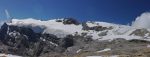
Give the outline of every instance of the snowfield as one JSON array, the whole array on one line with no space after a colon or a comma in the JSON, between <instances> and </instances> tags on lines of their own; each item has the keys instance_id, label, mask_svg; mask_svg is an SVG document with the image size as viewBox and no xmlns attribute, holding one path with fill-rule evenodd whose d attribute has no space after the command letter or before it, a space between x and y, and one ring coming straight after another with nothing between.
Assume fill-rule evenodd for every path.
<instances>
[{"instance_id":1,"label":"snowfield","mask_svg":"<svg viewBox=\"0 0 150 57\"><path fill-rule=\"evenodd\" d=\"M41 48L40 46L44 46L42 48L46 47L43 52L44 54L45 50L49 50L49 48L55 49L55 47L59 50L60 50L67 47L68 48L64 51L67 51L66 54L79 54L83 52L81 51L90 51L98 53L109 51L113 51L114 52L118 50L119 48L119 51L123 49L131 50L135 49L139 50L139 48L144 49L143 47L145 47L150 48L150 45L148 41L150 41L150 13L145 13L140 16L136 18L136 19L132 24L131 26L127 25L123 25L110 23L104 22L95 22L89 21L84 23L80 23L76 22L76 20L68 20L64 18L60 19L53 19L42 21L44 20L39 20L31 18L23 19L13 19L9 22L3 24L2 28L1 32L2 36L1 37L2 39L4 35L5 37L9 44L14 43L10 41L11 39L16 40L18 39L16 38L22 38L23 36L23 39L25 42L26 43L26 39L32 40L30 39L35 39L36 36L40 36L39 39L43 41L41 41L35 45L36 47L38 46ZM27 30L27 31L30 30L31 31L25 33L23 29L24 34L21 34L22 30L21 32L17 31L17 30L21 30L20 28L24 27L31 28ZM2 56L11 57L20 57L22 56L18 56L9 54L0 54L0 57ZM118 56L117 53L109 56L107 57L119 57L119 54ZM34 34L30 34L29 36L32 35L32 36L35 35L34 37L28 37L28 35L25 34L27 34L34 31ZM102 55L100 56L86 56L89 57L106 57ZM76 44L77 42L77 45L73 45L74 43L74 40L78 40L75 43ZM40 45L40 43L45 43L46 46ZM20 44L19 40L17 43L17 41L13 44ZM15 30L13 30L14 28L11 27L16 27L15 29L17 28L19 29ZM7 33L11 38L7 37ZM124 51L128 53L131 51ZM3 36L3 30L5 33ZM35 51L38 50L40 49L35 49ZM122 40L126 42L121 42ZM130 41L125 41L127 40L132 40ZM24 42L22 43L21 41L21 44L24 44ZM106 48L102 50L101 50L102 48ZM144 44L139 44L139 43L143 43ZM25 52L28 53L28 50ZM70 35L74 35L72 36L70 37ZM141 41L141 40L145 40L145 41ZM114 42L110 42L113 41L114 39ZM27 42L28 43L30 44L30 42ZM130 44L130 45L127 44L131 43ZM32 45L28 45L31 46L33 46ZM65 45L64 46L64 47L61 46ZM51 38L53 39L48 39ZM90 39L92 38L93 40ZM117 39L120 38L122 39ZM106 40L106 45L105 43ZM118 45L120 46L115 46ZM131 47L132 49L129 48ZM9 26L10 24L10 28ZM68 34L69 36L67 36ZM25 37L25 41L24 39ZM78 45L79 43L79 47ZM123 51L122 53L124 53ZM90 55L89 53L88 55ZM79 24L76 24L77 23ZM74 39L75 38L77 39ZM32 41L31 42L32 44ZM113 44L115 45L112 45ZM70 46L67 46L68 45ZM113 47L110 47L111 46ZM33 49L34 51L34 48Z\"/></svg>"},{"instance_id":2,"label":"snowfield","mask_svg":"<svg viewBox=\"0 0 150 57\"><path fill-rule=\"evenodd\" d=\"M110 48L106 48L106 49L98 51L96 52L101 52L110 51L111 49Z\"/></svg>"},{"instance_id":3,"label":"snowfield","mask_svg":"<svg viewBox=\"0 0 150 57\"><path fill-rule=\"evenodd\" d=\"M82 24L76 25L73 24L65 25L61 22L56 22L56 20L63 20L63 18L61 19L53 19L45 21L43 21L31 18L25 19L11 19L13 20L9 23L7 24L21 27L28 27L34 30L34 32L40 33L44 33L53 34L60 38L62 38L66 36L67 35L72 34L72 35L76 34L81 35L83 33L87 33L86 37L87 36L92 36L93 39L98 40L96 39L101 40L108 40L110 41L117 38L123 38L127 40L135 39L146 40L150 41L150 39L143 39L143 37L135 35L130 35L131 33L137 29L146 28L148 31L150 27L150 26L145 24L149 24L150 15L149 13L145 13L143 14L136 19L135 22L133 22L132 26L124 25L115 24L111 23L103 22L89 22L91 21L86 22L87 26L89 27L100 26L108 28L112 27L111 28L113 29L106 29L101 31L89 30L82 30L83 27ZM106 33L106 35L98 35L104 33L105 31ZM149 37L148 35L147 37Z\"/></svg>"},{"instance_id":4,"label":"snowfield","mask_svg":"<svg viewBox=\"0 0 150 57\"><path fill-rule=\"evenodd\" d=\"M76 32L81 32L82 30L82 26L80 25L76 26L78 25L72 25L74 24L70 25L65 25L61 22L56 22L56 19L53 20L43 21L30 18L26 19L20 19L22 20L18 19L13 19L11 24L10 22L9 25L13 25L21 27L23 26L24 27L29 27L33 29L34 31L38 33L38 32L47 33L53 34L56 35L61 38L61 37L65 37L66 35L75 33Z\"/></svg>"}]
</instances>

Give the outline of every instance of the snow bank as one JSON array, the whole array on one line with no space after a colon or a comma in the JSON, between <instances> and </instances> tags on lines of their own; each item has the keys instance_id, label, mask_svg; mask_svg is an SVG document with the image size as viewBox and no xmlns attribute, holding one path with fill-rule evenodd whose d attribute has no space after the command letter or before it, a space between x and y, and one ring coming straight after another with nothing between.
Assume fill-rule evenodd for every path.
<instances>
[{"instance_id":1,"label":"snow bank","mask_svg":"<svg viewBox=\"0 0 150 57\"><path fill-rule=\"evenodd\" d=\"M106 48L106 49L98 51L96 52L104 52L112 50L110 48Z\"/></svg>"},{"instance_id":2,"label":"snow bank","mask_svg":"<svg viewBox=\"0 0 150 57\"><path fill-rule=\"evenodd\" d=\"M107 40L111 41L118 38L122 38L128 40L136 39L145 40L141 38L143 37L138 36L134 36L122 35L107 35L109 36L105 36L101 39L98 40L104 41L102 40Z\"/></svg>"},{"instance_id":3,"label":"snow bank","mask_svg":"<svg viewBox=\"0 0 150 57\"><path fill-rule=\"evenodd\" d=\"M19 56L8 54L0 54L0 57L21 57L23 56Z\"/></svg>"},{"instance_id":4,"label":"snow bank","mask_svg":"<svg viewBox=\"0 0 150 57\"><path fill-rule=\"evenodd\" d=\"M139 15L133 23L132 26L138 28L145 28L150 29L150 12L145 12L147 13L143 13L140 17Z\"/></svg>"}]
</instances>

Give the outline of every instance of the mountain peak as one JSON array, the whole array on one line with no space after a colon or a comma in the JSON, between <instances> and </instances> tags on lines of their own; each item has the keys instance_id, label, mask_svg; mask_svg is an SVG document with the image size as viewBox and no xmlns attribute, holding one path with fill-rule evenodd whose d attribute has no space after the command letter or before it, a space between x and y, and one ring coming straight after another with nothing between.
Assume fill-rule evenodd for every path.
<instances>
[{"instance_id":1,"label":"mountain peak","mask_svg":"<svg viewBox=\"0 0 150 57\"><path fill-rule=\"evenodd\" d=\"M84 51L96 51L100 49L96 47L104 48L104 47L100 45L108 46L105 44L111 45L113 44L107 44L110 43L122 42L134 42L136 41L150 43L146 41L150 41L150 30L145 28L146 29L136 28L131 27L133 26L122 25L104 22L99 22L97 21L93 22L89 21L84 23L80 23L76 20L71 18L53 19L45 21L38 20L31 18L27 18L29 19L12 19L12 22L4 23L1 28L0 31L0 43L3 45L2 48L5 48L9 50L6 50L8 52L11 54L15 54L23 56L27 56L36 57L46 53L54 52L58 54L61 53L69 54L70 55L75 54L81 51L81 49ZM2 50L3 53L5 50L3 49ZM126 45L126 43L125 44L122 45Z\"/></svg>"}]
</instances>

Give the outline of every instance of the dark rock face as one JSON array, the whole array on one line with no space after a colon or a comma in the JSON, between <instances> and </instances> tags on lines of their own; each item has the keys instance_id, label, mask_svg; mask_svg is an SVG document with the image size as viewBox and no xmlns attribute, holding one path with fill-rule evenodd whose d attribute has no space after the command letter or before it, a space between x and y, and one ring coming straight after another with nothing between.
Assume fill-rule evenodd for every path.
<instances>
[{"instance_id":1,"label":"dark rock face","mask_svg":"<svg viewBox=\"0 0 150 57\"><path fill-rule=\"evenodd\" d=\"M146 29L137 29L130 34L130 35L143 36L145 36L145 34L149 33L148 34L147 36L150 36L150 32Z\"/></svg>"},{"instance_id":2,"label":"dark rock face","mask_svg":"<svg viewBox=\"0 0 150 57\"><path fill-rule=\"evenodd\" d=\"M135 39L131 39L133 40L129 40L129 42L140 43L150 43L149 41L141 40Z\"/></svg>"},{"instance_id":3,"label":"dark rock face","mask_svg":"<svg viewBox=\"0 0 150 57\"><path fill-rule=\"evenodd\" d=\"M54 35L53 34L49 34L35 33L32 29L25 27L19 27L11 25L7 25L5 22L4 24L1 28L0 33L0 44L1 44L0 48L0 52L5 53L6 53L28 57L36 57L49 55L53 56L51 55L57 56L61 56L65 54L68 55L72 55L76 54L76 51L80 49L83 49L85 51L93 51L97 50L98 47L94 47L97 46L99 46L99 43L98 43L94 41L93 41L91 37L86 37L83 35L77 35L75 36L69 35L63 38L58 38ZM55 54L50 54L50 53L54 53ZM94 42L94 45L93 44Z\"/></svg>"},{"instance_id":4,"label":"dark rock face","mask_svg":"<svg viewBox=\"0 0 150 57\"><path fill-rule=\"evenodd\" d=\"M90 30L90 28L86 23L82 23L82 28L83 26L82 30Z\"/></svg>"},{"instance_id":5,"label":"dark rock face","mask_svg":"<svg viewBox=\"0 0 150 57\"><path fill-rule=\"evenodd\" d=\"M63 22L63 20L56 20L56 22Z\"/></svg>"},{"instance_id":6,"label":"dark rock face","mask_svg":"<svg viewBox=\"0 0 150 57\"><path fill-rule=\"evenodd\" d=\"M100 31L107 30L111 30L113 28L111 27L107 28L107 27L100 26L96 26L90 27L85 23L82 23L83 28L81 29L84 30L91 30Z\"/></svg>"},{"instance_id":7,"label":"dark rock face","mask_svg":"<svg viewBox=\"0 0 150 57\"><path fill-rule=\"evenodd\" d=\"M5 22L2 27L1 25L0 34L0 39L3 40L7 34L7 32L8 28L7 30L8 26Z\"/></svg>"},{"instance_id":8,"label":"dark rock face","mask_svg":"<svg viewBox=\"0 0 150 57\"><path fill-rule=\"evenodd\" d=\"M60 42L60 46L66 48L70 47L74 45L73 38L73 36L71 35L66 36L64 39L63 38Z\"/></svg>"},{"instance_id":9,"label":"dark rock face","mask_svg":"<svg viewBox=\"0 0 150 57\"><path fill-rule=\"evenodd\" d=\"M97 26L93 26L95 27L91 27L90 30L100 31L108 29L107 27Z\"/></svg>"},{"instance_id":10,"label":"dark rock face","mask_svg":"<svg viewBox=\"0 0 150 57\"><path fill-rule=\"evenodd\" d=\"M63 52L69 47L73 46L73 38L70 36L68 36L64 38L58 38L54 35L50 34L46 34L36 33L31 29L26 27L20 27L9 25L8 26L5 22L4 24L1 28L0 33L0 44L1 44L0 48L3 48L1 49L0 50L0 52L12 54L24 56L35 57L39 56L46 53L54 52L58 53Z\"/></svg>"},{"instance_id":11,"label":"dark rock face","mask_svg":"<svg viewBox=\"0 0 150 57\"><path fill-rule=\"evenodd\" d=\"M72 24L79 25L80 23L76 20L73 18L66 18L63 20L63 24L67 25L68 24Z\"/></svg>"}]
</instances>

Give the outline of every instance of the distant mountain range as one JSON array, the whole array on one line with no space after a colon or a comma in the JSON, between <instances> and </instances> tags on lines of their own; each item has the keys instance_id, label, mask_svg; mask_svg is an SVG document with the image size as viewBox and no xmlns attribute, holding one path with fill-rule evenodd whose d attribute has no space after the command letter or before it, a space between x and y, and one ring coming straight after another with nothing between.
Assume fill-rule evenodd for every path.
<instances>
[{"instance_id":1,"label":"distant mountain range","mask_svg":"<svg viewBox=\"0 0 150 57\"><path fill-rule=\"evenodd\" d=\"M64 57L66 56L71 57L73 56L84 57L83 54L87 53L89 53L85 55L95 55L98 53L94 53L101 50L102 50L106 48L110 48L111 50L111 55L119 55L120 51L125 52L121 54L125 54L130 55L130 54L132 50L136 50L146 48L149 43L150 39L150 29L149 29L145 26L138 26L135 24L139 24L139 21L135 21L133 26L123 25L110 23L104 22L97 22L89 21L84 23L80 23L80 22L73 18L52 19L51 20L43 21L30 18L27 19L12 19L11 22L6 22L1 26L0 33L0 53L10 54L17 55L25 57ZM100 52L97 54L105 55L107 55ZM128 48L133 47L130 49Z\"/></svg>"}]
</instances>

